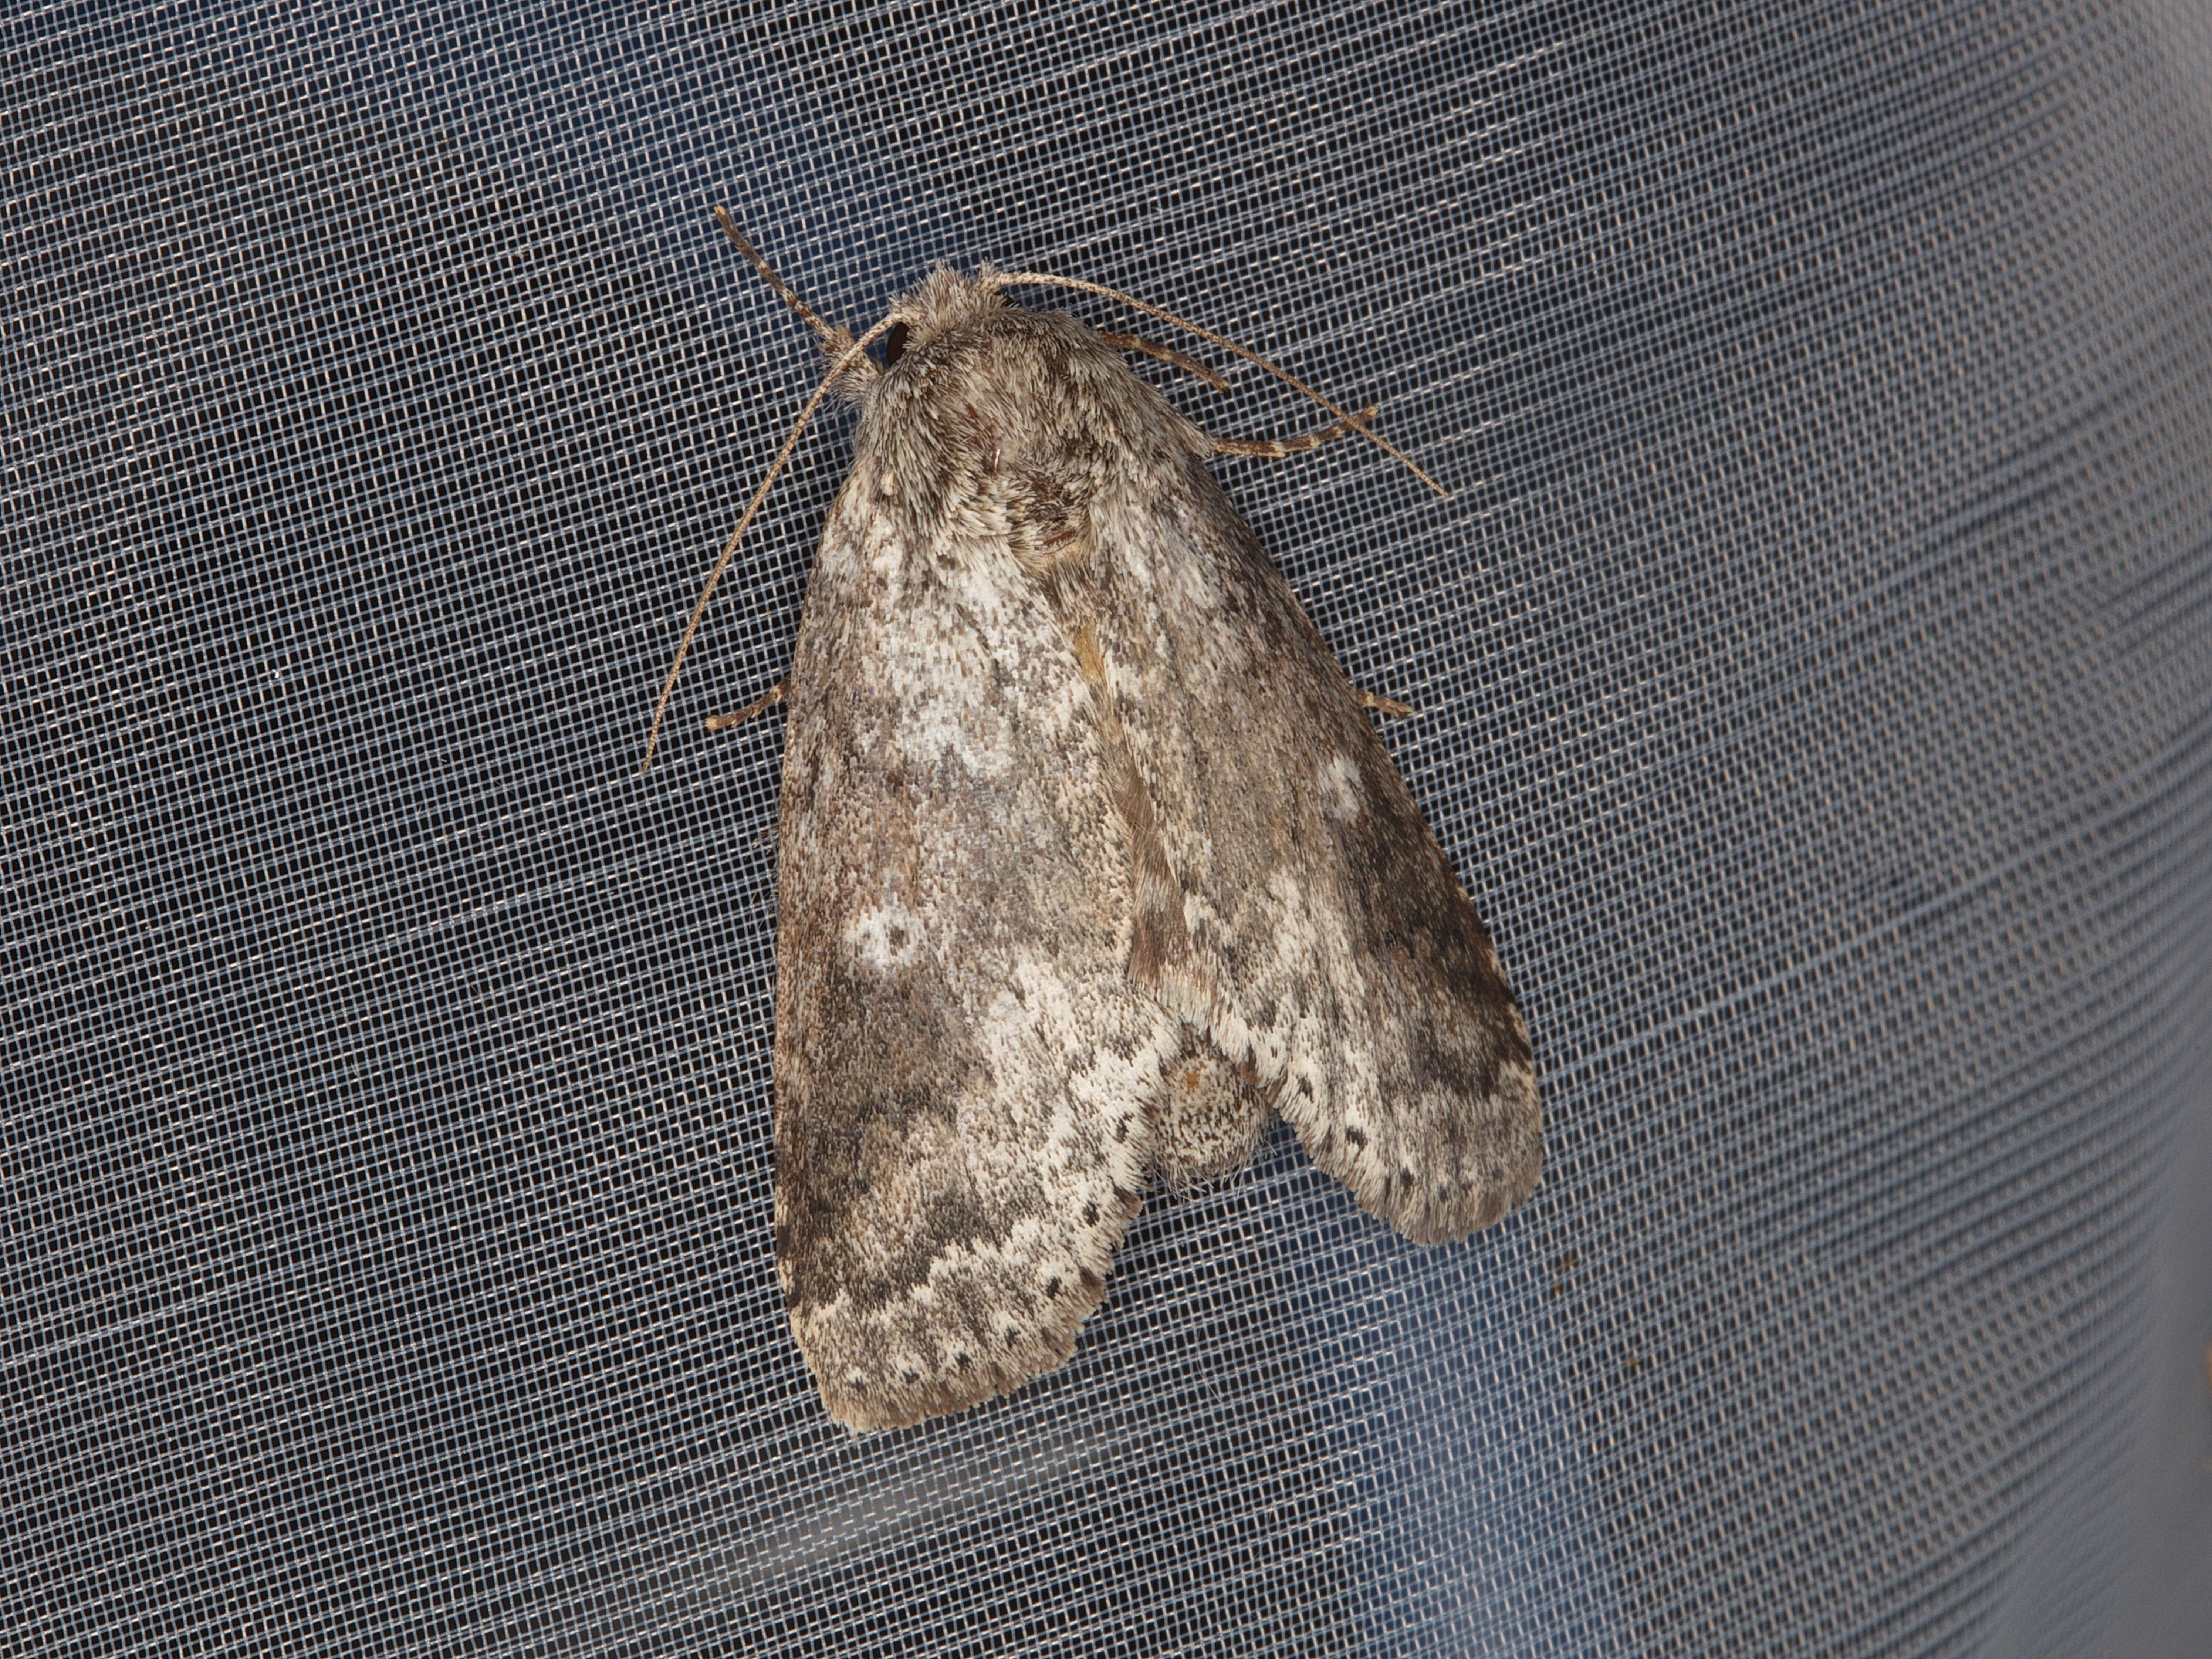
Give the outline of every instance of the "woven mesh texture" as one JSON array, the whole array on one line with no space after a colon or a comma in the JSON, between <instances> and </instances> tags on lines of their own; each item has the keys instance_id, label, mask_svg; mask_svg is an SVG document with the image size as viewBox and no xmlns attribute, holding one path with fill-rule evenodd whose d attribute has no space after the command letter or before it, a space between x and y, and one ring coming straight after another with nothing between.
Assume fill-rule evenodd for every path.
<instances>
[{"instance_id":1,"label":"woven mesh texture","mask_svg":"<svg viewBox=\"0 0 2212 1659\"><path fill-rule=\"evenodd\" d=\"M1419 3L568 8L399 4L48 8L8 22L5 1230L4 1651L22 1654L2037 1654L2139 1652L2212 1612L2203 1182L2206 876L2212 854L2212 37L2195 5L2089 0L1577 7ZM1102 281L1193 315L1382 419L1452 498L1355 445L1219 470L1356 680L1418 707L1385 734L1520 982L1546 1082L1550 1159L1534 1202L1470 1244L1422 1250L1369 1218L1279 1130L1248 1177L1191 1200L1153 1197L1069 1366L1010 1399L902 1434L853 1438L824 1417L786 1328L769 1243L776 719L711 740L697 726L781 673L850 416L809 433L710 614L650 775L636 767L653 698L702 575L819 372L810 338L714 230L720 200L822 313L864 325L933 262L990 259ZM1217 432L1299 431L1316 413L1246 369L1230 398L1140 365ZM1108 302L1028 295L1126 330Z\"/></svg>"}]
</instances>

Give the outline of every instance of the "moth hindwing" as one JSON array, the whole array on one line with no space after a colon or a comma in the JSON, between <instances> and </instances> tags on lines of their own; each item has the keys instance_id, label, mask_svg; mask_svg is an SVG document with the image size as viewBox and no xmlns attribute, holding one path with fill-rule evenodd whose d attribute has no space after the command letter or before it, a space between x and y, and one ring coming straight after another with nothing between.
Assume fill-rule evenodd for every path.
<instances>
[{"instance_id":1,"label":"moth hindwing","mask_svg":"<svg viewBox=\"0 0 2212 1659\"><path fill-rule=\"evenodd\" d=\"M1203 463L1229 445L1210 439L1127 368L1123 338L1006 301L1011 279L987 270L972 278L939 269L891 308L887 367L811 315L860 412L853 466L823 532L787 683L788 735L781 805L775 1057L775 1254L793 1331L832 1415L856 1429L899 1425L967 1407L1059 1366L1102 1294L1115 1248L1153 1177L1182 1189L1240 1170L1277 1112L1364 1206L1424 1243L1459 1238L1496 1220L1534 1188L1540 1165L1540 1106L1527 1030L1484 928L1378 738L1365 705Z\"/></svg>"}]
</instances>

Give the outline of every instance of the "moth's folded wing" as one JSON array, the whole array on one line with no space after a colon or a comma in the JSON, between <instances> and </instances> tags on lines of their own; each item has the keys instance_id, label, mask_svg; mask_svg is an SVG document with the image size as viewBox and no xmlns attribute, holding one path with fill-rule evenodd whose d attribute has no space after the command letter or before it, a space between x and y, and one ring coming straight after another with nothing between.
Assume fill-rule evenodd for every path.
<instances>
[{"instance_id":1,"label":"moth's folded wing","mask_svg":"<svg viewBox=\"0 0 2212 1659\"><path fill-rule=\"evenodd\" d=\"M1127 514L1126 533L1147 545L1144 580L1109 584L1109 653L1125 686L1121 716L1157 799L1170 860L1182 890L1196 998L1218 1045L1234 1060L1246 1051L1316 1162L1349 1185L1362 1204L1422 1243L1458 1237L1493 1222L1534 1188L1540 1164L1540 1112L1528 1039L1511 989L1482 924L1362 708L1291 591L1203 470L1194 465L1167 493L1182 508Z\"/></svg>"},{"instance_id":2,"label":"moth's folded wing","mask_svg":"<svg viewBox=\"0 0 2212 1659\"><path fill-rule=\"evenodd\" d=\"M826 541L794 659L781 836L776 1051L776 1252L793 1330L832 1415L857 1429L902 1425L1009 1391L1066 1359L1144 1184L1149 1156L1146 1104L1179 1038L1173 1021L1127 985L1127 858L1103 802L1092 731L1068 684L1075 674L1059 633L1032 599L919 560L854 558Z\"/></svg>"}]
</instances>

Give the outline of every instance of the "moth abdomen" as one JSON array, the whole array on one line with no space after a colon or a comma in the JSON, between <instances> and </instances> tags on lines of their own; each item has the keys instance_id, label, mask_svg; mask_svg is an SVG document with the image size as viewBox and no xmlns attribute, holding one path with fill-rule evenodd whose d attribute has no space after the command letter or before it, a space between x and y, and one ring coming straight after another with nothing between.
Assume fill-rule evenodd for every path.
<instances>
[{"instance_id":1,"label":"moth abdomen","mask_svg":"<svg viewBox=\"0 0 2212 1659\"><path fill-rule=\"evenodd\" d=\"M1204 1033L1185 1025L1182 1047L1162 1068L1162 1085L1152 1113L1157 1174L1176 1194L1186 1194L1234 1176L1247 1166L1273 1120L1273 1091L1261 1086L1250 1060L1232 1063Z\"/></svg>"}]
</instances>

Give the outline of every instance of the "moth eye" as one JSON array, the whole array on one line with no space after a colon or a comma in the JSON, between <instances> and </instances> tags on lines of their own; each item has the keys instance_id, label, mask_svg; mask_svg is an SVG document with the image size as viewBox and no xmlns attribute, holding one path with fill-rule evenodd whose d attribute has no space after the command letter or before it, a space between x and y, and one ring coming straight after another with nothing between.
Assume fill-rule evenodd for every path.
<instances>
[{"instance_id":1,"label":"moth eye","mask_svg":"<svg viewBox=\"0 0 2212 1659\"><path fill-rule=\"evenodd\" d=\"M884 350L886 367L895 366L901 359L906 346L909 331L907 325L902 322L894 325L884 337Z\"/></svg>"}]
</instances>

